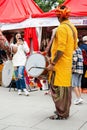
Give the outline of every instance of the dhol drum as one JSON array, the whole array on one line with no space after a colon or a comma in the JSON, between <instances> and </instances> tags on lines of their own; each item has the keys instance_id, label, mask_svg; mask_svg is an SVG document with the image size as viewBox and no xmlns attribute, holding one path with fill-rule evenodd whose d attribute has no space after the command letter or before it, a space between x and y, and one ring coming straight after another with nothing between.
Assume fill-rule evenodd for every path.
<instances>
[{"instance_id":1,"label":"dhol drum","mask_svg":"<svg viewBox=\"0 0 87 130\"><path fill-rule=\"evenodd\" d=\"M5 62L4 65L3 69L2 70L2 86L7 87L9 86L12 80L13 72L13 65L11 60L9 60Z\"/></svg>"},{"instance_id":2,"label":"dhol drum","mask_svg":"<svg viewBox=\"0 0 87 130\"><path fill-rule=\"evenodd\" d=\"M46 58L47 57L45 57L41 54L37 53L33 53L35 54L30 55L26 63L26 67L25 65L26 70L29 75L29 76L34 77L42 78L46 78L48 74L48 70L47 72L46 68L49 63Z\"/></svg>"}]
</instances>

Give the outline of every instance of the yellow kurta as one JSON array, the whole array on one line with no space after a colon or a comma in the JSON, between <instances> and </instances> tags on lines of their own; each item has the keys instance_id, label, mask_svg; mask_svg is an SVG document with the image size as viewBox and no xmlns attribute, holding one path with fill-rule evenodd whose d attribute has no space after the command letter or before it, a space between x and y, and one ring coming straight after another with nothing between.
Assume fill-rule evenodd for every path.
<instances>
[{"instance_id":1,"label":"yellow kurta","mask_svg":"<svg viewBox=\"0 0 87 130\"><path fill-rule=\"evenodd\" d=\"M54 67L54 69L56 73L54 81L54 85L57 86L61 86L65 87L63 86L67 87L71 86L71 77L72 71L71 73L72 63L72 58L73 50L77 48L77 31L75 27L74 28L73 24L71 24L69 20L65 20L67 21L62 22L58 28L57 29L55 37L53 41L52 47L51 49L52 59L53 61L56 51L58 50L62 51L64 53L63 55L58 61ZM67 25L64 23L67 23L71 25L74 31L76 36L76 40L74 40L73 35L72 29Z\"/></svg>"}]
</instances>

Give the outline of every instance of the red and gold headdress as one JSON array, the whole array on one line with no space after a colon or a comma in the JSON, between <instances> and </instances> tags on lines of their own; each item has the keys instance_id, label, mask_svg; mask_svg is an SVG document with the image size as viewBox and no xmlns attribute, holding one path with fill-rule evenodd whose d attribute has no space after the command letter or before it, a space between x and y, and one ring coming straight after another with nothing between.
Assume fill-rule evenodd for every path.
<instances>
[{"instance_id":1,"label":"red and gold headdress","mask_svg":"<svg viewBox=\"0 0 87 130\"><path fill-rule=\"evenodd\" d=\"M70 11L71 10L67 9L69 8L63 5L61 5L57 7L55 11L57 16L60 18L68 18L69 17Z\"/></svg>"}]
</instances>

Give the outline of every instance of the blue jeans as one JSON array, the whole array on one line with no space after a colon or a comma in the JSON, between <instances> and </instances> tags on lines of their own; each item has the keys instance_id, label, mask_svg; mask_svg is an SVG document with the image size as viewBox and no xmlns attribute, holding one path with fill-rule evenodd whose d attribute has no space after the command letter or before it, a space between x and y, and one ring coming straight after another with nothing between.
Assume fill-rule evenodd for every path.
<instances>
[{"instance_id":1,"label":"blue jeans","mask_svg":"<svg viewBox=\"0 0 87 130\"><path fill-rule=\"evenodd\" d=\"M17 66L15 70L14 70L16 82L17 89L21 89L22 90L26 88L26 86L24 76L24 71L25 67L23 66L18 66L18 68Z\"/></svg>"}]
</instances>

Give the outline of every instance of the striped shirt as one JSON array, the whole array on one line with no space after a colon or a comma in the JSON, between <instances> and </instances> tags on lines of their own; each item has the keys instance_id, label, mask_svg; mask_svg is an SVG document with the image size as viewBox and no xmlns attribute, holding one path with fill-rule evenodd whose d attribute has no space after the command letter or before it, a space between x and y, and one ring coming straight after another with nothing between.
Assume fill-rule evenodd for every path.
<instances>
[{"instance_id":1,"label":"striped shirt","mask_svg":"<svg viewBox=\"0 0 87 130\"><path fill-rule=\"evenodd\" d=\"M78 48L73 52L73 56L72 67L72 72L74 73L83 74L83 59L82 52L80 48Z\"/></svg>"}]
</instances>

